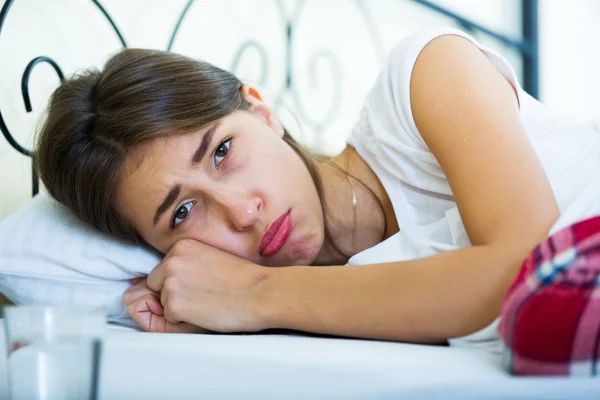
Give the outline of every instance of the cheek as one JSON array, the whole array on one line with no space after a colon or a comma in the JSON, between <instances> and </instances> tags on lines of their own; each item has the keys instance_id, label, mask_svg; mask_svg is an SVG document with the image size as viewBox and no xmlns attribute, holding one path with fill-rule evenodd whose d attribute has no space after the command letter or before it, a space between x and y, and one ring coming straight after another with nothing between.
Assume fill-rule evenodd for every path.
<instances>
[{"instance_id":1,"label":"cheek","mask_svg":"<svg viewBox=\"0 0 600 400\"><path fill-rule=\"evenodd\" d=\"M291 149L287 148L285 149L277 149L271 155L267 155L258 160L253 176L258 177L259 181L265 183L281 192L293 194L295 198L298 194L307 194L306 191L311 188L314 184L306 166L296 153Z\"/></svg>"},{"instance_id":2,"label":"cheek","mask_svg":"<svg viewBox=\"0 0 600 400\"><path fill-rule=\"evenodd\" d=\"M233 233L225 222L217 215L209 214L207 215L194 215L189 228L177 238L177 240L186 239L192 239L231 254L244 258L249 258L246 239L243 234Z\"/></svg>"}]
</instances>

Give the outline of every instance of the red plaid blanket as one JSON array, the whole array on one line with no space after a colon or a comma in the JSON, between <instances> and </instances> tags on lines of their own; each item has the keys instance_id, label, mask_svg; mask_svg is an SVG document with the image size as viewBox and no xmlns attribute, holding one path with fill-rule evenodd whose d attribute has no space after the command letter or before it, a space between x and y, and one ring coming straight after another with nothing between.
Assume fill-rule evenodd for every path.
<instances>
[{"instance_id":1,"label":"red plaid blanket","mask_svg":"<svg viewBox=\"0 0 600 400\"><path fill-rule=\"evenodd\" d=\"M529 254L522 266L521 271L509 290L504 302L499 332L506 346L505 361L511 373L522 375L600 375L600 215L577 223L559 231L542 242Z\"/></svg>"}]
</instances>

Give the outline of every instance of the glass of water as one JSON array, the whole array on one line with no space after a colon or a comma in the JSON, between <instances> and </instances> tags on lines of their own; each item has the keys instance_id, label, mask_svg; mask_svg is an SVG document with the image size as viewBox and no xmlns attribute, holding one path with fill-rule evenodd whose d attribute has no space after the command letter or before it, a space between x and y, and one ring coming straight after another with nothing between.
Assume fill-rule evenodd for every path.
<instances>
[{"instance_id":1,"label":"glass of water","mask_svg":"<svg viewBox=\"0 0 600 400\"><path fill-rule=\"evenodd\" d=\"M81 308L33 306L8 306L3 308L7 348L7 363L9 398L13 400L29 399L36 400L96 400L98 391L101 341L105 325L105 313L96 310Z\"/></svg>"}]
</instances>

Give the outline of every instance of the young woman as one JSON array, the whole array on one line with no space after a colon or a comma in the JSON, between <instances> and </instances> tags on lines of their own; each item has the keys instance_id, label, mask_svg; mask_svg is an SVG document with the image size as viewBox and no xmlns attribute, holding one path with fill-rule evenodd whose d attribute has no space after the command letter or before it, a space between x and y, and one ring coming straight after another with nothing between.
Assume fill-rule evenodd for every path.
<instances>
[{"instance_id":1,"label":"young woman","mask_svg":"<svg viewBox=\"0 0 600 400\"><path fill-rule=\"evenodd\" d=\"M254 331L275 328L366 338L430 343L468 336L488 326L499 316L504 297L530 250L547 236L562 212L573 222L588 216L591 209L578 200L600 171L600 133L592 124L556 115L524 92L507 60L454 29L428 29L406 38L394 48L369 95L344 152L333 158L316 157L298 145L281 125L258 91L230 74L207 63L159 51L127 49L110 58L103 71L89 71L66 80L53 95L37 149L37 166L48 192L86 222L100 230L154 248L166 256L147 278L138 280L123 296L130 314L145 330L157 332ZM494 324L486 333L495 336Z\"/></svg>"}]
</instances>

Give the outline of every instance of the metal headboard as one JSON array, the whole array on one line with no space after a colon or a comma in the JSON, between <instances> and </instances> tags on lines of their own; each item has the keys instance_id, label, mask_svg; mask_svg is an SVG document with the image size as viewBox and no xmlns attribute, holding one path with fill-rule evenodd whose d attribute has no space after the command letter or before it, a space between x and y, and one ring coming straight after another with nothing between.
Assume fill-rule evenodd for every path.
<instances>
[{"instance_id":1,"label":"metal headboard","mask_svg":"<svg viewBox=\"0 0 600 400\"><path fill-rule=\"evenodd\" d=\"M517 39L488 28L428 0L409 0L443 16L450 18L468 32L482 34L492 38L520 53L523 60L522 82L524 90L534 97L538 98L538 0L520 0L522 37ZM334 117L336 103L339 99L339 93L328 113L318 121L313 121L305 111L295 92L292 57L295 40L294 34L301 8L306 0L299 1L290 15L282 0L275 0L280 16L284 22L284 34L286 39L285 82L281 90L289 94L302 117L313 124L318 132ZM29 93L29 80L33 69L40 63L47 63L51 65L60 79L64 80L64 75L57 63L49 57L39 56L29 62L22 76L21 87L24 104L27 112L31 112L32 108ZM380 41L376 26L370 15L366 0L353 0L361 13L377 52L383 55L383 47ZM34 153L17 142L11 134L0 111L0 129L8 142L13 148L24 155L33 159ZM264 60L267 56L267 51L260 42L248 40L240 46L233 60L234 71L243 53L253 47ZM176 40L179 29L195 0L188 0L179 17L170 37L167 50L171 50ZM91 1L111 25L123 48L128 47L125 39L111 17L98 0ZM6 0L0 12L0 38L4 23L15 0ZM39 179L32 168L32 191L34 196L39 190ZM321 52L313 57L326 57L336 66L335 55ZM267 71L263 69L261 76L266 76Z\"/></svg>"}]
</instances>

